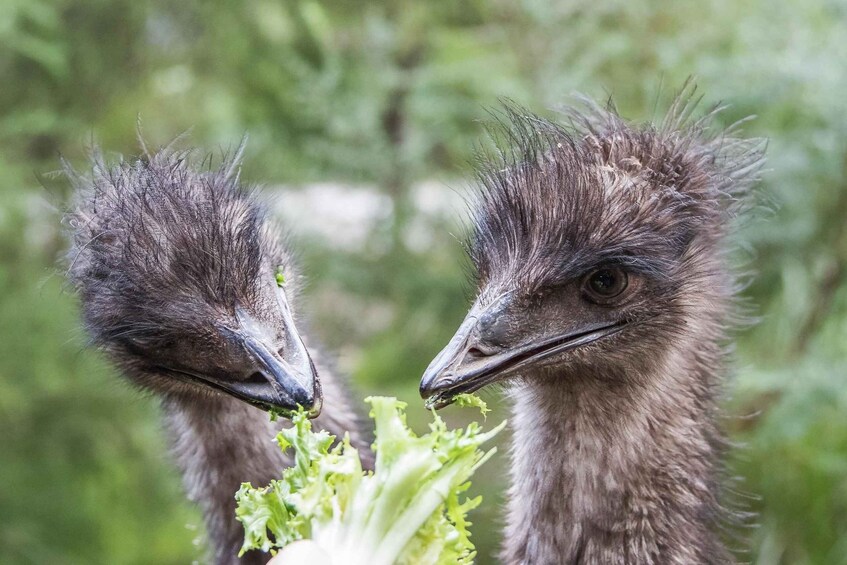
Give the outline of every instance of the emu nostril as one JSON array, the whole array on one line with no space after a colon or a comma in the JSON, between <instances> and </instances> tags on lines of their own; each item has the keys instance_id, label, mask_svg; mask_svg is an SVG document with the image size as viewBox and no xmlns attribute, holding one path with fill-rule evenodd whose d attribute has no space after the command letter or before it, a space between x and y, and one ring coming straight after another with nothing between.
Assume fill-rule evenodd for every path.
<instances>
[{"instance_id":1,"label":"emu nostril","mask_svg":"<svg viewBox=\"0 0 847 565\"><path fill-rule=\"evenodd\" d=\"M267 385L268 381L267 377L260 372L254 372L241 382L246 384Z\"/></svg>"},{"instance_id":2,"label":"emu nostril","mask_svg":"<svg viewBox=\"0 0 847 565\"><path fill-rule=\"evenodd\" d=\"M486 342L481 342L477 341L473 346L469 347L466 353L466 356L474 359L489 357L498 354L504 349L497 345Z\"/></svg>"}]
</instances>

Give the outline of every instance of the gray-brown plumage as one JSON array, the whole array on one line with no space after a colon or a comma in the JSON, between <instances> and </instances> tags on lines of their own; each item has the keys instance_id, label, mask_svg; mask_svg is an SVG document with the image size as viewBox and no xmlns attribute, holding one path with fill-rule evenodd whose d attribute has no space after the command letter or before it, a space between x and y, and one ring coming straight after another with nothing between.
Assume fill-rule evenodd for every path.
<instances>
[{"instance_id":1,"label":"gray-brown plumage","mask_svg":"<svg viewBox=\"0 0 847 565\"><path fill-rule=\"evenodd\" d=\"M315 425L340 436L349 431L354 444L365 454L367 450L342 383L323 365L313 362L294 323L293 303L302 280L279 231L254 195L238 186L238 158L228 159L217 169L192 163L191 154L167 150L132 161L122 162L110 168L96 155L89 176L69 172L78 192L76 207L66 218L72 235L68 275L80 295L85 323L92 338L133 383L159 397L189 498L201 504L216 563L264 563L268 556L252 553L239 560L236 556L244 533L235 516L234 494L243 481L264 486L291 462L272 441L283 422L272 423L263 408L289 410L300 404L318 414L322 395L325 407ZM278 270L286 280L280 288L276 279Z\"/></svg>"},{"instance_id":2,"label":"gray-brown plumage","mask_svg":"<svg viewBox=\"0 0 847 565\"><path fill-rule=\"evenodd\" d=\"M714 111L699 119L689 118L695 104L683 94L662 124L627 124L614 111L589 105L588 111L569 110L567 126L553 123L514 108L507 109L505 131L508 148L483 163L480 174L482 188L472 206L473 233L468 246L478 274L476 300L455 337L431 364L421 382L421 393L437 405L448 404L454 394L504 382L514 412L511 481L502 557L506 564L679 564L732 562L716 531L728 514L720 507L720 457L725 445L717 423L719 398L726 371L728 330L736 322L734 298L737 284L727 265L725 238L762 163L763 143L736 139L731 132L709 129Z\"/></svg>"}]
</instances>

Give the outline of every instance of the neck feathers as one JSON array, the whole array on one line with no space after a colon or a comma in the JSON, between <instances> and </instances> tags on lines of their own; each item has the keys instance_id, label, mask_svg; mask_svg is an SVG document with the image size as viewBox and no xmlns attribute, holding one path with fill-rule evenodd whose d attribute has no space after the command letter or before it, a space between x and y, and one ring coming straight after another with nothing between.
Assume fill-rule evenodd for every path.
<instances>
[{"instance_id":1,"label":"neck feathers","mask_svg":"<svg viewBox=\"0 0 847 565\"><path fill-rule=\"evenodd\" d=\"M201 506L206 526L207 537L214 552L214 562L219 565L241 563L263 563L260 556L247 556L239 562L237 555L243 540L243 528L235 518L235 493L242 482L250 482L254 485L265 485L293 462L275 445L274 438L281 427L281 422L270 422L267 414L236 399L215 393L202 398L169 397L163 403L167 426L171 436L173 453L183 476L183 484L189 499Z\"/></svg>"},{"instance_id":2,"label":"neck feathers","mask_svg":"<svg viewBox=\"0 0 847 565\"><path fill-rule=\"evenodd\" d=\"M508 564L587 563L649 564L720 563L733 562L714 531L725 516L719 504L719 460L725 444L716 424L717 403L724 374L725 356L721 319L728 301L716 296L702 302L704 309L689 307L686 327L659 358L638 375L586 374L557 374L529 376L512 389L515 434L512 452L512 482L502 561Z\"/></svg>"}]
</instances>

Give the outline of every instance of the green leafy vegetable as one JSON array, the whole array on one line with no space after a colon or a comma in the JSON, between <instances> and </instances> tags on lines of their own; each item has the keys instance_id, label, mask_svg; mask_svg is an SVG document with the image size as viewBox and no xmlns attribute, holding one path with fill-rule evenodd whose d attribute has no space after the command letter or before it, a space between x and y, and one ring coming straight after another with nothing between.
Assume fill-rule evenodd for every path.
<instances>
[{"instance_id":1,"label":"green leafy vegetable","mask_svg":"<svg viewBox=\"0 0 847 565\"><path fill-rule=\"evenodd\" d=\"M282 266L277 266L275 272L275 279L278 286L281 287L285 284L286 280L284 275Z\"/></svg>"},{"instance_id":2,"label":"green leafy vegetable","mask_svg":"<svg viewBox=\"0 0 847 565\"><path fill-rule=\"evenodd\" d=\"M245 527L245 540L242 550L259 549L272 552L296 540L310 539L331 558L331 562L346 565L450 565L471 563L475 555L466 514L481 503L481 497L467 498L463 495L470 485L468 480L475 470L495 452L493 448L484 453L479 447L504 427L505 421L491 431L483 432L475 422L462 429L450 430L435 413L428 434L418 437L406 425L404 410L407 404L393 398L370 397L371 416L375 421L375 472L364 472L357 452L346 437L333 447L334 437L324 431L314 432L303 410L292 416L292 427L281 431L276 440L282 449L294 448L295 464L265 488L255 488L246 482L237 493L237 517ZM466 404L486 410L484 402L467 400ZM299 565L299 561L288 559L286 565Z\"/></svg>"},{"instance_id":3,"label":"green leafy vegetable","mask_svg":"<svg viewBox=\"0 0 847 565\"><path fill-rule=\"evenodd\" d=\"M474 407L479 409L484 418L485 418L490 410L482 399L473 394L463 393L456 395L453 399L453 404L460 407Z\"/></svg>"}]
</instances>

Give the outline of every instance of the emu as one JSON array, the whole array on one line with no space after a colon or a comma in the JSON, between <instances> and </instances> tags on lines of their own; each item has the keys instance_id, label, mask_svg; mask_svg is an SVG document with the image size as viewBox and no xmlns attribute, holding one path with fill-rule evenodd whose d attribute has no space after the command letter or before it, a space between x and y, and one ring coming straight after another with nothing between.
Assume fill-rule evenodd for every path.
<instances>
[{"instance_id":1,"label":"emu","mask_svg":"<svg viewBox=\"0 0 847 565\"><path fill-rule=\"evenodd\" d=\"M295 301L303 280L279 228L273 224L255 195L239 186L240 150L218 168L197 164L191 153L166 150L109 168L95 151L90 175L67 170L77 191L75 208L65 218L71 232L68 277L80 296L85 324L94 344L98 345L136 386L159 396L172 447L189 499L200 503L217 564L264 563L268 557L256 552L237 558L244 531L236 520L234 494L241 483L266 484L293 461L281 453L273 439L284 422L271 422L265 409L290 411L300 404L316 416L316 425L340 436L347 432L367 463L368 443L358 429L358 419L350 407L345 385L320 360L314 361L295 323ZM322 398L328 407L321 412Z\"/></svg>"},{"instance_id":2,"label":"emu","mask_svg":"<svg viewBox=\"0 0 847 565\"><path fill-rule=\"evenodd\" d=\"M721 457L727 445L718 426L718 403L726 373L729 329L737 323L737 278L728 266L727 234L750 199L745 198L762 165L764 146L760 141L737 139L733 128L718 132L711 124L719 107L694 120L695 101L689 92L678 96L665 120L636 126L621 119L612 106L569 109L564 126L508 106L501 121L509 146L484 159L479 174L481 188L472 203L472 233L467 247L476 270L477 295L463 324L422 376L420 393L436 406L448 405L454 395L498 383L505 385L514 425L507 517L501 555L503 563L533 565L561 563L619 564L724 563L733 561L717 530L732 513L721 508Z\"/></svg>"}]
</instances>

